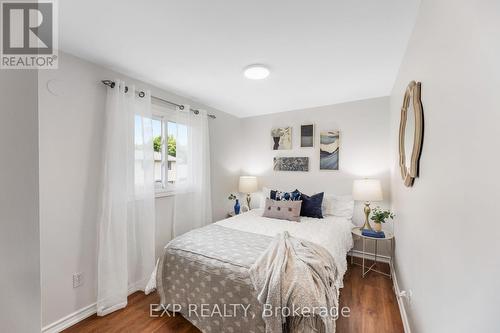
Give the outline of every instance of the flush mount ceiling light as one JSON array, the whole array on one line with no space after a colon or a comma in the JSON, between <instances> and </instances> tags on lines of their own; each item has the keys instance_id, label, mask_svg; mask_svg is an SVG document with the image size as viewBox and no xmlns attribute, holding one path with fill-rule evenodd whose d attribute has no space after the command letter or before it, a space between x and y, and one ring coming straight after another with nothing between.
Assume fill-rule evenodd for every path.
<instances>
[{"instance_id":1,"label":"flush mount ceiling light","mask_svg":"<svg viewBox=\"0 0 500 333\"><path fill-rule=\"evenodd\" d=\"M254 65L247 66L244 70L244 76L248 79L255 80L259 80L267 78L269 76L270 72L269 68L263 65L257 64L252 64Z\"/></svg>"}]
</instances>

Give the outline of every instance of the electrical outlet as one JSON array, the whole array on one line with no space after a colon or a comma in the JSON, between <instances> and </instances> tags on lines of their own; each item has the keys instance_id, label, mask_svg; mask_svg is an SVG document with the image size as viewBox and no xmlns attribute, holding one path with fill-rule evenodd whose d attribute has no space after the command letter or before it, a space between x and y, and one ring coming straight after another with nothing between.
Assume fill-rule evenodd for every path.
<instances>
[{"instance_id":1,"label":"electrical outlet","mask_svg":"<svg viewBox=\"0 0 500 333\"><path fill-rule=\"evenodd\" d=\"M409 291L403 290L401 292L400 290L399 297L402 298L406 298L407 301L409 305L411 305L413 293L412 294L412 290L407 290Z\"/></svg>"},{"instance_id":2,"label":"electrical outlet","mask_svg":"<svg viewBox=\"0 0 500 333\"><path fill-rule=\"evenodd\" d=\"M83 286L83 274L84 273L81 272L73 274L73 288L76 288L81 286L82 284Z\"/></svg>"},{"instance_id":3,"label":"electrical outlet","mask_svg":"<svg viewBox=\"0 0 500 333\"><path fill-rule=\"evenodd\" d=\"M412 290L408 290L407 297L407 299L410 306L412 304L412 300L413 294Z\"/></svg>"}]
</instances>

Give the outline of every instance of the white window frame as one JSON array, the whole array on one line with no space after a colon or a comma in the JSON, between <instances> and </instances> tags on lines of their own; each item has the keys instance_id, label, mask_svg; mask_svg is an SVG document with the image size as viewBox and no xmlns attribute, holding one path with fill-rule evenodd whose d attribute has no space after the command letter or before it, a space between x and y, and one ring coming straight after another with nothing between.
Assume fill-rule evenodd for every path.
<instances>
[{"instance_id":1,"label":"white window frame","mask_svg":"<svg viewBox=\"0 0 500 333\"><path fill-rule=\"evenodd\" d=\"M175 110L164 105L152 104L152 111L153 119L161 121L162 152L162 160L161 167L162 177L161 186L157 186L156 179L155 182L155 189L156 197L161 197L173 195L175 194L175 184L168 183L168 122L176 123L173 119L173 113Z\"/></svg>"}]
</instances>

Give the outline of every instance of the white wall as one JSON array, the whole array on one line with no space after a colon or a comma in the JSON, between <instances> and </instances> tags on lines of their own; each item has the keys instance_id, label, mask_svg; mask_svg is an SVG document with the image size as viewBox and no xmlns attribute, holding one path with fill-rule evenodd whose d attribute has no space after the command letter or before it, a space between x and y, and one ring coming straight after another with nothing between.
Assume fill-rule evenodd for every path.
<instances>
[{"instance_id":1,"label":"white wall","mask_svg":"<svg viewBox=\"0 0 500 333\"><path fill-rule=\"evenodd\" d=\"M209 120L212 173L212 192L214 219L221 219L230 208L226 194L236 189L239 172L238 150L233 140L238 137L240 123L239 119L222 112L208 108L189 100L124 76L67 54L60 53L59 70L40 71L39 81L40 139L40 196L42 307L42 324L45 326L96 301L97 217L101 163L101 152L106 89L99 80L121 78L144 89L151 89L153 94L175 102L189 104L195 107L204 108L217 116L217 120ZM160 254L163 247L171 239L172 205L172 196L156 199L156 254ZM84 285L76 289L72 288L72 275L77 272L84 272ZM47 89L47 83L52 87L54 94Z\"/></svg>"},{"instance_id":2,"label":"white wall","mask_svg":"<svg viewBox=\"0 0 500 333\"><path fill-rule=\"evenodd\" d=\"M0 177L0 224L2 228L0 235L0 260L2 267L0 275L1 294L0 299L0 322L2 332L27 333L40 331L40 237L39 214L38 141L38 111L37 98L38 88L37 71L27 70L9 70L1 69L0 74L0 161L1 168Z\"/></svg>"},{"instance_id":3,"label":"white wall","mask_svg":"<svg viewBox=\"0 0 500 333\"><path fill-rule=\"evenodd\" d=\"M260 186L268 186L286 190L292 190L296 188L308 194L323 192L339 195L351 194L353 180L366 177L377 178L381 179L386 202L380 205L386 205L390 201L389 180L390 169L389 114L389 97L378 98L328 106L246 118L242 120L243 153L242 172L246 174L258 176ZM321 130L340 130L340 159L338 171L319 171L319 134ZM308 156L310 161L310 172L273 172L273 160L274 156ZM271 128L292 126L293 149L272 151ZM315 124L315 148L300 148L300 124ZM360 205L356 205L354 223L362 224L364 215ZM253 202L257 204L257 197Z\"/></svg>"},{"instance_id":4,"label":"white wall","mask_svg":"<svg viewBox=\"0 0 500 333\"><path fill-rule=\"evenodd\" d=\"M397 215L396 228L396 267L400 288L413 290L412 303L406 304L412 332L500 332L500 322L498 315L500 293L498 279L500 268L498 261L500 228L497 211L500 185L498 174L500 167L498 128L500 121L500 111L498 99L500 83L500 1L423 0L415 28L391 97L391 114L392 142L396 144L400 108L406 85L412 80L421 81L425 121L425 132L420 175L412 189L403 186L396 163L397 159L396 146L393 147L393 162L392 182L393 204Z\"/></svg>"}]
</instances>

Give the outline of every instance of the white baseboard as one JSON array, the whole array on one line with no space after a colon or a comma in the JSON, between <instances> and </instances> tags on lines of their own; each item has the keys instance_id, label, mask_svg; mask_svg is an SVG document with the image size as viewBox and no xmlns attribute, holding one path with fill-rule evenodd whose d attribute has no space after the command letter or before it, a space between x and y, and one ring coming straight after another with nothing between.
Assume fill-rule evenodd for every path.
<instances>
[{"instance_id":1,"label":"white baseboard","mask_svg":"<svg viewBox=\"0 0 500 333\"><path fill-rule=\"evenodd\" d=\"M85 307L42 328L42 333L58 333L66 329L91 316L97 312L97 303L94 303ZM128 296L138 291L144 291L144 287L146 279L144 279L130 285L128 291Z\"/></svg>"},{"instance_id":2,"label":"white baseboard","mask_svg":"<svg viewBox=\"0 0 500 333\"><path fill-rule=\"evenodd\" d=\"M42 328L42 333L58 333L62 331L91 316L96 313L97 309L96 303L94 303L81 309L65 317L61 318L61 319Z\"/></svg>"},{"instance_id":3,"label":"white baseboard","mask_svg":"<svg viewBox=\"0 0 500 333\"><path fill-rule=\"evenodd\" d=\"M400 289L398 283L397 278L394 267L391 263L390 271L391 269L391 274L393 282L393 286L395 294L398 304L402 321L403 322L404 332L407 333L411 333L411 331L406 311L404 297L403 299L400 295Z\"/></svg>"},{"instance_id":4,"label":"white baseboard","mask_svg":"<svg viewBox=\"0 0 500 333\"><path fill-rule=\"evenodd\" d=\"M367 252L363 253L362 251L356 250L351 250L350 253L353 257L362 258L364 257L365 259L374 260L375 255L373 253L369 253ZM383 255L377 255L377 261L378 261L386 263L390 263L390 257Z\"/></svg>"}]
</instances>

